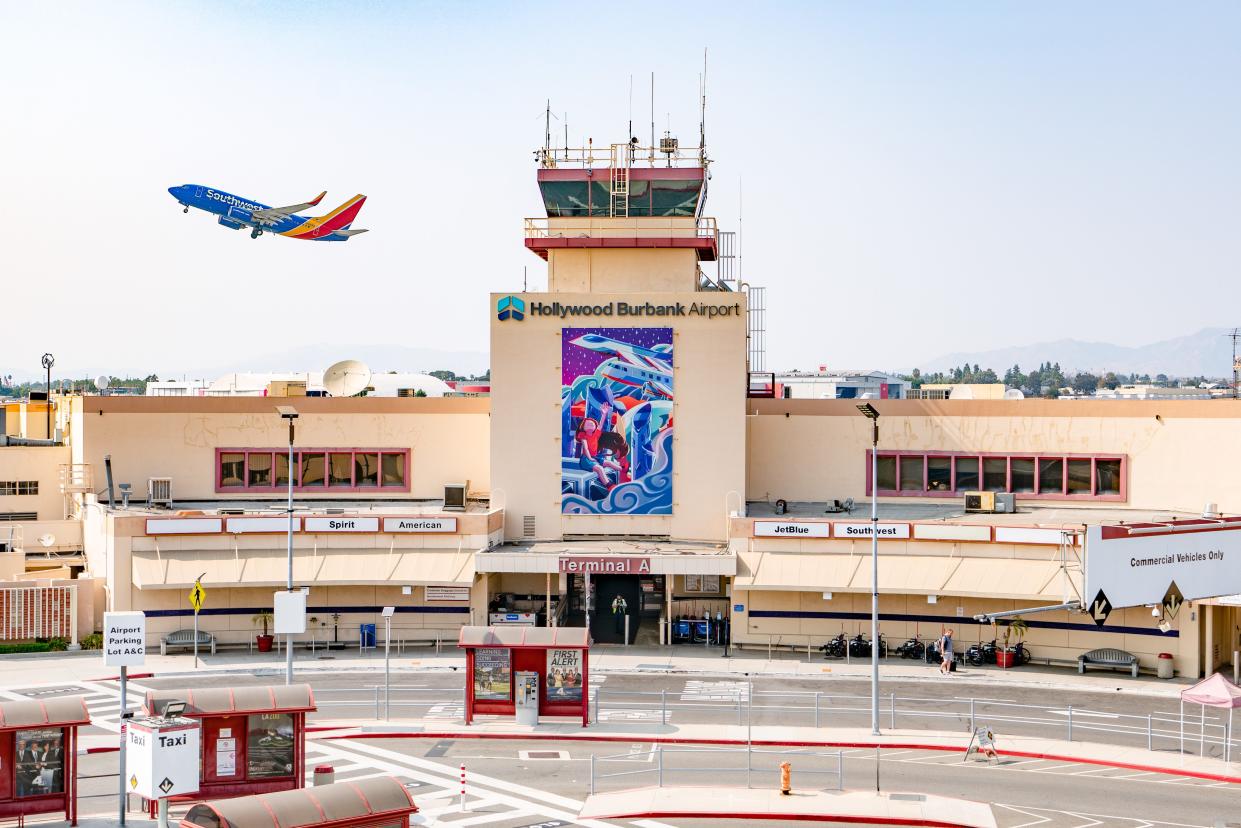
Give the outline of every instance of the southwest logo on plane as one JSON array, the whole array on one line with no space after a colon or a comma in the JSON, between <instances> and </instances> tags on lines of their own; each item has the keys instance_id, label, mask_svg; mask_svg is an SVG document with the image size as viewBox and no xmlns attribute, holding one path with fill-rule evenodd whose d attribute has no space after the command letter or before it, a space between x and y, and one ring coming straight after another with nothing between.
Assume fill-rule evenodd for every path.
<instances>
[{"instance_id":1,"label":"southwest logo on plane","mask_svg":"<svg viewBox=\"0 0 1241 828\"><path fill-rule=\"evenodd\" d=\"M293 213L319 205L326 192L305 203L281 207L272 207L205 186L188 184L169 188L169 192L183 207L188 214L190 206L217 215L218 223L231 229L251 228L251 238L256 238L266 232L294 238L322 241L345 241L354 235L367 232L367 229L350 229L367 196L359 194L322 217L297 216Z\"/></svg>"}]
</instances>

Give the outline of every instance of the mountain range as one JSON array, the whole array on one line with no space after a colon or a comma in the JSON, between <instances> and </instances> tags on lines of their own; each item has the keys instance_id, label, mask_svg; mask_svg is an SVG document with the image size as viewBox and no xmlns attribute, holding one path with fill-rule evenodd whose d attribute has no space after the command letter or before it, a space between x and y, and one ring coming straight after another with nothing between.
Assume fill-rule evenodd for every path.
<instances>
[{"instance_id":1,"label":"mountain range","mask_svg":"<svg viewBox=\"0 0 1241 828\"><path fill-rule=\"evenodd\" d=\"M1203 376L1219 378L1231 375L1232 347L1228 328L1204 328L1196 333L1133 347L1105 343L1066 339L980 351L966 351L947 354L916 366L924 374L947 370L967 364L993 369L1000 375L1015 364L1027 372L1045 362L1058 363L1064 373L1087 372L1099 374L1104 372L1148 374L1154 376L1161 373L1173 377Z\"/></svg>"}]
</instances>

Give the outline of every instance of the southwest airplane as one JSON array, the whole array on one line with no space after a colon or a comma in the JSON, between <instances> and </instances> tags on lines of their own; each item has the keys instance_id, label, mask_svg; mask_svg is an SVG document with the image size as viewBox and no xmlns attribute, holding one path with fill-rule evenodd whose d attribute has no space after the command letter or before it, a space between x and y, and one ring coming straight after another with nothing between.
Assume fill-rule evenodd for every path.
<instances>
[{"instance_id":1,"label":"southwest airplane","mask_svg":"<svg viewBox=\"0 0 1241 828\"><path fill-rule=\"evenodd\" d=\"M275 208L201 185L187 184L169 188L169 192L184 208L186 214L191 206L218 215L218 223L231 229L251 228L251 238L257 238L265 231L293 238L322 241L346 241L351 236L366 232L366 229L349 229L366 199L364 195L357 195L326 215L315 218L293 215L298 211L318 205L326 192L305 203Z\"/></svg>"}]
</instances>

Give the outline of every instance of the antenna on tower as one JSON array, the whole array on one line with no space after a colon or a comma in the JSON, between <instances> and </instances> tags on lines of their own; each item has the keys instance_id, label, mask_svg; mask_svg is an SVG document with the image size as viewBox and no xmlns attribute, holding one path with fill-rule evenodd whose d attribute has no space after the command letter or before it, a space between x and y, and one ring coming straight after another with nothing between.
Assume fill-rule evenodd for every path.
<instances>
[{"instance_id":1,"label":"antenna on tower","mask_svg":"<svg viewBox=\"0 0 1241 828\"><path fill-rule=\"evenodd\" d=\"M547 166L552 160L551 151L550 122L552 118L560 119L552 113L550 109L550 99L548 99L545 108L545 139L542 154L542 162Z\"/></svg>"},{"instance_id":2,"label":"antenna on tower","mask_svg":"<svg viewBox=\"0 0 1241 828\"><path fill-rule=\"evenodd\" d=\"M629 110L628 129L626 135L626 143L631 143L633 136L633 74L629 75Z\"/></svg>"},{"instance_id":3,"label":"antenna on tower","mask_svg":"<svg viewBox=\"0 0 1241 828\"><path fill-rule=\"evenodd\" d=\"M654 105L655 83L655 74L652 70L650 80L650 125L651 129L649 151L649 161L652 167L654 166L655 138L655 109Z\"/></svg>"},{"instance_id":4,"label":"antenna on tower","mask_svg":"<svg viewBox=\"0 0 1241 828\"><path fill-rule=\"evenodd\" d=\"M1238 361L1238 341L1241 340L1241 328L1234 328L1228 335L1232 341L1232 362L1233 378L1232 387L1234 399L1241 398L1241 362Z\"/></svg>"},{"instance_id":5,"label":"antenna on tower","mask_svg":"<svg viewBox=\"0 0 1241 828\"><path fill-rule=\"evenodd\" d=\"M700 81L700 156L705 167L705 159L706 155L705 144L705 119L706 99L707 77L707 48L704 46L704 51L703 70Z\"/></svg>"}]
</instances>

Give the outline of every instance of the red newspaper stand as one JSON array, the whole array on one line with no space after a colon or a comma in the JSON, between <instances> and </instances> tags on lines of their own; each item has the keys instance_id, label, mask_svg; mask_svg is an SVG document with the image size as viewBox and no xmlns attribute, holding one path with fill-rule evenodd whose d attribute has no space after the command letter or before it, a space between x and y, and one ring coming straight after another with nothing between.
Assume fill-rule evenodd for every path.
<instances>
[{"instance_id":1,"label":"red newspaper stand","mask_svg":"<svg viewBox=\"0 0 1241 828\"><path fill-rule=\"evenodd\" d=\"M303 788L305 784L305 715L316 709L310 685L247 687L148 691L144 704L147 715L161 715L169 702L182 701L186 704L183 717L201 720L201 788L196 794L172 798L179 801L227 798ZM152 815L156 806L153 801L150 805Z\"/></svg>"},{"instance_id":2,"label":"red newspaper stand","mask_svg":"<svg viewBox=\"0 0 1241 828\"><path fill-rule=\"evenodd\" d=\"M0 818L16 817L19 825L24 824L25 816L63 811L69 825L77 825L77 727L90 724L90 717L83 696L74 696L35 701L0 701Z\"/></svg>"},{"instance_id":3,"label":"red newspaper stand","mask_svg":"<svg viewBox=\"0 0 1241 828\"><path fill-rule=\"evenodd\" d=\"M207 802L194 805L179 824L181 828L297 828L301 826L330 826L334 828L409 828L411 815L418 811L404 785L391 775L306 789L250 796L219 802Z\"/></svg>"},{"instance_id":4,"label":"red newspaper stand","mask_svg":"<svg viewBox=\"0 0 1241 828\"><path fill-rule=\"evenodd\" d=\"M588 630L578 627L468 627L462 627L458 645L466 650L466 695L465 722L471 724L474 716L492 714L517 716L520 700L515 698L515 687L523 677L538 674L537 715L545 716L581 717L583 728L589 724Z\"/></svg>"}]
</instances>

